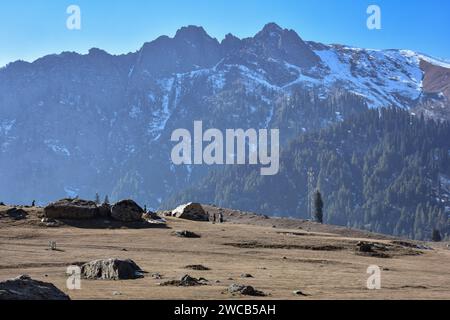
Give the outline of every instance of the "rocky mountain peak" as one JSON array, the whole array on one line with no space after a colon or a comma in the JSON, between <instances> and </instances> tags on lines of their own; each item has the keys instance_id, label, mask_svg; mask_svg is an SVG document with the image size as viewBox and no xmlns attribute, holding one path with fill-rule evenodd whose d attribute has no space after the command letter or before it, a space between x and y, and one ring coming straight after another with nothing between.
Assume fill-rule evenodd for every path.
<instances>
[{"instance_id":1,"label":"rocky mountain peak","mask_svg":"<svg viewBox=\"0 0 450 320\"><path fill-rule=\"evenodd\" d=\"M209 40L213 40L213 38L205 31L203 27L199 26L190 25L181 28L177 31L175 36L174 39L178 40L199 41Z\"/></svg>"},{"instance_id":2,"label":"rocky mountain peak","mask_svg":"<svg viewBox=\"0 0 450 320\"><path fill-rule=\"evenodd\" d=\"M283 33L284 30L277 24L272 22L267 24L263 27L263 29L256 35L261 37L269 35L279 34Z\"/></svg>"},{"instance_id":3,"label":"rocky mountain peak","mask_svg":"<svg viewBox=\"0 0 450 320\"><path fill-rule=\"evenodd\" d=\"M263 29L255 35L253 39L260 50L265 56L276 59L285 61L296 66L304 68L309 68L315 66L321 61L311 49L300 37L295 31L282 28L275 23L270 23L265 25Z\"/></svg>"}]
</instances>

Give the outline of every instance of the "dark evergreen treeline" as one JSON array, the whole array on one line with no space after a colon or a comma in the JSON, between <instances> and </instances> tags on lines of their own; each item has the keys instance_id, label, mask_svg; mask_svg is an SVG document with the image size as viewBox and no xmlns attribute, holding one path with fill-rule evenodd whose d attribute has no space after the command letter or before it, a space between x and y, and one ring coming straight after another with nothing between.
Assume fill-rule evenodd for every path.
<instances>
[{"instance_id":1,"label":"dark evergreen treeline","mask_svg":"<svg viewBox=\"0 0 450 320\"><path fill-rule=\"evenodd\" d=\"M199 183L168 201L166 205L172 207L181 202L195 201L274 215L309 218L307 211L307 171L313 169L313 187L321 191L324 204L324 222L358 228L417 239L431 239L434 230L439 230L443 238L450 238L449 212L450 207L450 124L446 122L437 122L419 117L397 109L367 110L369 111L350 116L344 121L315 133L303 134L289 144L282 153L280 161L280 173L275 176L261 176L258 167L236 166L213 171Z\"/></svg>"}]
</instances>

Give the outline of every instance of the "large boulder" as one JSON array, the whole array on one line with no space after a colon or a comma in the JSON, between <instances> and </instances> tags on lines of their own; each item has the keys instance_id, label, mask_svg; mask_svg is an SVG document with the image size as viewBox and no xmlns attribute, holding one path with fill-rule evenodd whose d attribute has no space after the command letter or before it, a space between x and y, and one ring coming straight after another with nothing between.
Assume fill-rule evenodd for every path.
<instances>
[{"instance_id":1,"label":"large boulder","mask_svg":"<svg viewBox=\"0 0 450 320\"><path fill-rule=\"evenodd\" d=\"M31 279L29 276L23 275L14 279L8 280L0 283L0 300L70 300L69 296L68 296L52 284L39 281Z\"/></svg>"},{"instance_id":2,"label":"large boulder","mask_svg":"<svg viewBox=\"0 0 450 320\"><path fill-rule=\"evenodd\" d=\"M196 203L187 203L189 204L185 204L178 207L172 211L172 216L183 219L198 221L209 221L209 217L201 205L202 204Z\"/></svg>"},{"instance_id":3,"label":"large boulder","mask_svg":"<svg viewBox=\"0 0 450 320\"><path fill-rule=\"evenodd\" d=\"M63 199L56 202L50 204L44 208L44 217L52 219L72 219L76 220L81 219L92 219L98 217L99 213L99 210L95 202L79 199Z\"/></svg>"},{"instance_id":4,"label":"large boulder","mask_svg":"<svg viewBox=\"0 0 450 320\"><path fill-rule=\"evenodd\" d=\"M112 206L111 211L111 217L116 220L124 222L142 221L143 219L144 210L135 202L132 200L123 200L116 203Z\"/></svg>"},{"instance_id":5,"label":"large boulder","mask_svg":"<svg viewBox=\"0 0 450 320\"><path fill-rule=\"evenodd\" d=\"M104 259L92 261L82 265L81 270L82 277L86 279L103 280L122 280L142 278L143 276L143 272L139 266L132 260L128 259L124 260L109 258L111 259Z\"/></svg>"},{"instance_id":6,"label":"large boulder","mask_svg":"<svg viewBox=\"0 0 450 320\"><path fill-rule=\"evenodd\" d=\"M99 216L102 218L109 218L111 215L111 206L109 204L105 203L104 203L98 207L99 211Z\"/></svg>"},{"instance_id":7,"label":"large boulder","mask_svg":"<svg viewBox=\"0 0 450 320\"><path fill-rule=\"evenodd\" d=\"M22 209L12 208L8 210L6 212L9 217L15 220L19 220L26 219L28 215L28 213L24 210Z\"/></svg>"}]
</instances>

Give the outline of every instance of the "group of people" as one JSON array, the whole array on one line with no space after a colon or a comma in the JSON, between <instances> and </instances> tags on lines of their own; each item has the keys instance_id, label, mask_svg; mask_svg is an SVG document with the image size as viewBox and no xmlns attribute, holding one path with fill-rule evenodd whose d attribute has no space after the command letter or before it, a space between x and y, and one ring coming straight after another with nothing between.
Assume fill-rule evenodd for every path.
<instances>
[{"instance_id":1,"label":"group of people","mask_svg":"<svg viewBox=\"0 0 450 320\"><path fill-rule=\"evenodd\" d=\"M212 214L212 215L208 213L210 220L213 224L216 223L223 223L224 221L224 217L223 213L219 212L221 213L215 214L217 213Z\"/></svg>"}]
</instances>

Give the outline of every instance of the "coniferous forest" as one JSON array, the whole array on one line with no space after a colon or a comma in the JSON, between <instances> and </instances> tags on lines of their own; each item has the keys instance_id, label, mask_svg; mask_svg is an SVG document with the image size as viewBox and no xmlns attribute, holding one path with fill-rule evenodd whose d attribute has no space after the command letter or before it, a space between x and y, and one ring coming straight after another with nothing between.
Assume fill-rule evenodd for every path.
<instances>
[{"instance_id":1,"label":"coniferous forest","mask_svg":"<svg viewBox=\"0 0 450 320\"><path fill-rule=\"evenodd\" d=\"M200 182L170 199L165 205L169 207L185 201L195 201L274 215L310 219L308 208L308 172L311 172L313 189L321 192L324 204L323 213L323 223L335 224L415 239L430 240L439 233L444 240L450 238L450 123L428 120L399 109L371 110L352 115L343 121L316 132L301 134L287 145L281 153L279 174L274 176L261 176L257 167L246 166L232 167L212 171Z\"/></svg>"}]
</instances>

